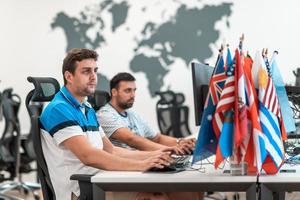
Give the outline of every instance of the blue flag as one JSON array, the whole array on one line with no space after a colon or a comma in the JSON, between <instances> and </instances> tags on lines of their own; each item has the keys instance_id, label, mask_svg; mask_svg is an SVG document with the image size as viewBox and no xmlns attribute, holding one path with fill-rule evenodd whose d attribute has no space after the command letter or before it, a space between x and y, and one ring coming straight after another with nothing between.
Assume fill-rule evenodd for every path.
<instances>
[{"instance_id":1,"label":"blue flag","mask_svg":"<svg viewBox=\"0 0 300 200\"><path fill-rule=\"evenodd\" d=\"M281 76L278 66L277 61L276 63L277 52L274 52L272 60L271 59L270 73L272 77L276 91L280 106L282 116L285 128L287 133L290 132L294 132L296 129L295 125L295 121L293 117L293 112L290 106L289 102L285 88L285 85Z\"/></svg>"},{"instance_id":2,"label":"blue flag","mask_svg":"<svg viewBox=\"0 0 300 200\"><path fill-rule=\"evenodd\" d=\"M231 156L233 151L233 140L234 122L233 124L234 118L233 120L234 116L233 111L228 111L225 115L225 119L220 137L219 142L220 148L223 158L227 158Z\"/></svg>"},{"instance_id":3,"label":"blue flag","mask_svg":"<svg viewBox=\"0 0 300 200\"><path fill-rule=\"evenodd\" d=\"M224 56L220 55L216 66L213 73L210 81L209 90L204 108L203 114L201 122L201 126L199 132L193 157L193 163L204 159L214 154L215 154L218 142L212 126L212 119L215 112L216 106L218 102L227 76L226 76L224 68L224 62L223 57Z\"/></svg>"}]
</instances>

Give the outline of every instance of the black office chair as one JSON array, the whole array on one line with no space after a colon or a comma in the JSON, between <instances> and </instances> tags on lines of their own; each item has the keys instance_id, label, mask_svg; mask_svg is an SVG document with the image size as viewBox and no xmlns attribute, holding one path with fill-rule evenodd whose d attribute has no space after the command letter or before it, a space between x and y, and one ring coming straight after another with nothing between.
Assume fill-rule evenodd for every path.
<instances>
[{"instance_id":1,"label":"black office chair","mask_svg":"<svg viewBox=\"0 0 300 200\"><path fill-rule=\"evenodd\" d=\"M96 90L94 94L94 95L88 97L88 100L90 104L91 104L95 111L97 111L103 106L110 101L110 95L107 91L97 90Z\"/></svg>"},{"instance_id":2,"label":"black office chair","mask_svg":"<svg viewBox=\"0 0 300 200\"><path fill-rule=\"evenodd\" d=\"M23 150L21 154L21 167L20 172L30 172L37 169L32 169L28 163L30 163L36 160L36 155L34 151L33 138L33 128L31 125L30 130L28 135L22 135L21 138L21 146ZM43 103L41 102L33 102L31 101L34 91L35 90L31 90L26 97L25 103L27 111L28 111L29 117L34 116L40 116L41 113L43 109Z\"/></svg>"},{"instance_id":3,"label":"black office chair","mask_svg":"<svg viewBox=\"0 0 300 200\"><path fill-rule=\"evenodd\" d=\"M2 94L0 91L0 120L1 122L3 118L2 105Z\"/></svg>"},{"instance_id":4,"label":"black office chair","mask_svg":"<svg viewBox=\"0 0 300 200\"><path fill-rule=\"evenodd\" d=\"M185 105L183 105L185 98L183 94L181 93L175 93L172 91L167 91L163 92L155 92L157 93L155 94L160 96L160 98L156 105L156 109L157 117L159 128L161 133L178 138L185 137L192 134L191 133L188 123L189 108Z\"/></svg>"},{"instance_id":5,"label":"black office chair","mask_svg":"<svg viewBox=\"0 0 300 200\"><path fill-rule=\"evenodd\" d=\"M19 95L13 94L13 90L14 89L10 88L3 91L2 100L2 105L3 117L5 122L5 126L0 140L1 148L1 162L3 164L0 169L9 172L9 176L3 179L7 180L13 180L17 176L18 172L18 167L17 158L16 158L19 146L18 145L18 141L20 134L19 120L18 120L17 116L19 109L21 101Z\"/></svg>"},{"instance_id":6,"label":"black office chair","mask_svg":"<svg viewBox=\"0 0 300 200\"><path fill-rule=\"evenodd\" d=\"M35 197L34 189L26 184L21 180L20 171L20 125L19 121L18 116L21 100L17 94L13 93L13 89L10 88L3 91L2 100L2 104L3 116L5 121L5 125L4 130L2 136L0 140L0 169L9 173L7 177L2 176L2 180L9 180L9 182L5 182L0 185L0 192L5 193L11 190L20 189L24 190L26 192L31 192ZM18 177L18 180L13 180ZM13 199L19 199L14 197Z\"/></svg>"},{"instance_id":7,"label":"black office chair","mask_svg":"<svg viewBox=\"0 0 300 200\"><path fill-rule=\"evenodd\" d=\"M37 164L38 175L41 183L43 194L44 200L56 200L55 193L51 181L47 165L43 154L41 142L40 131L40 124L39 119L40 111L38 105L37 109L30 109L31 113L30 112L30 116L32 127L32 139L34 146L34 152L36 156ZM51 101L55 95L60 89L60 85L56 79L47 77L28 77L27 80L32 83L33 83L35 88L28 94L28 102L40 104L41 103ZM34 104L27 103L29 106Z\"/></svg>"},{"instance_id":8,"label":"black office chair","mask_svg":"<svg viewBox=\"0 0 300 200\"><path fill-rule=\"evenodd\" d=\"M39 118L40 112L36 110L38 112L33 112L30 117L32 126L32 135L34 147L35 155L36 153L37 167L38 173L42 188L44 200L56 200L56 196L51 180L46 162L44 157L42 148L40 130L41 126ZM59 84L56 79L47 77L28 77L27 80L34 84L35 89L30 92L32 95L29 102L35 103L39 103L51 101L60 88ZM92 199L92 194L93 196L92 190L90 186L90 181L91 175L84 174L79 176L74 174L70 179L79 181L80 193L80 199L85 200Z\"/></svg>"}]
</instances>

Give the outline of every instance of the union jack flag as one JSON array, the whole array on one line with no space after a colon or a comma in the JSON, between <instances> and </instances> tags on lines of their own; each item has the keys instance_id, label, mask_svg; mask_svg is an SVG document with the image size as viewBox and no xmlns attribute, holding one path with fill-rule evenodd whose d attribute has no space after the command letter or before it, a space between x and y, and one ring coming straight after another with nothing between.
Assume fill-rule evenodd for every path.
<instances>
[{"instance_id":1,"label":"union jack flag","mask_svg":"<svg viewBox=\"0 0 300 200\"><path fill-rule=\"evenodd\" d=\"M224 70L224 66L223 64L223 68L221 73L215 72L219 74L214 74L211 79L209 90L209 95L210 93L212 103L213 105L217 105L218 102L224 86L224 83L227 77ZM206 101L205 107L207 107L207 102L209 101ZM223 61L223 58L222 59ZM223 63L224 65L224 62Z\"/></svg>"},{"instance_id":2,"label":"union jack flag","mask_svg":"<svg viewBox=\"0 0 300 200\"><path fill-rule=\"evenodd\" d=\"M198 140L197 140L193 158L193 163L204 159L214 154L215 154L218 141L212 127L212 119L215 112L216 106L219 100L226 78L224 67L224 62L223 57L224 56L220 55L212 76L210 80L209 89L205 104L202 118L201 125L198 136Z\"/></svg>"},{"instance_id":3,"label":"union jack flag","mask_svg":"<svg viewBox=\"0 0 300 200\"><path fill-rule=\"evenodd\" d=\"M234 78L232 75L234 74L234 70L233 65L231 54L229 49L228 47L227 52L226 66L225 69L227 74L226 75L226 79L224 87L222 91L220 99L217 105L215 114L214 115L212 123L213 123L213 128L217 138L219 138L225 118L224 116L224 112L230 109L230 105L234 100Z\"/></svg>"}]
</instances>

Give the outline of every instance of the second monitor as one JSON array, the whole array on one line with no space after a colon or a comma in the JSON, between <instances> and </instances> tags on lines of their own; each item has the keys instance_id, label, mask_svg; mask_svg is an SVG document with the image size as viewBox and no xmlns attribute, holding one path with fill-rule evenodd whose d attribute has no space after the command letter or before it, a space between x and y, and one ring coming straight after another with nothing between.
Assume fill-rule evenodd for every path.
<instances>
[{"instance_id":1,"label":"second monitor","mask_svg":"<svg viewBox=\"0 0 300 200\"><path fill-rule=\"evenodd\" d=\"M211 76L213 72L214 68L208 65L200 63L193 62L191 63L192 71L193 89L194 99L195 119L195 123L198 127L201 123L202 115L206 99L207 94L209 89L209 84Z\"/></svg>"}]
</instances>

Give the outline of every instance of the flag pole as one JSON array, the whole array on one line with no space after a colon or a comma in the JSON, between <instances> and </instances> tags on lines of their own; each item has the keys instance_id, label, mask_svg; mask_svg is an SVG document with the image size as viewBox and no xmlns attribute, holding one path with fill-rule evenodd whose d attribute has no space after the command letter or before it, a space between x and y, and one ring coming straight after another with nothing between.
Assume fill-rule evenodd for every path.
<instances>
[{"instance_id":1,"label":"flag pole","mask_svg":"<svg viewBox=\"0 0 300 200\"><path fill-rule=\"evenodd\" d=\"M240 52L241 52L242 54L243 44L245 37L243 32L240 38L239 47Z\"/></svg>"},{"instance_id":2,"label":"flag pole","mask_svg":"<svg viewBox=\"0 0 300 200\"><path fill-rule=\"evenodd\" d=\"M215 68L218 64L220 59L223 54L224 46L222 43L220 49L219 47L219 52L216 63L215 64Z\"/></svg>"}]
</instances>

